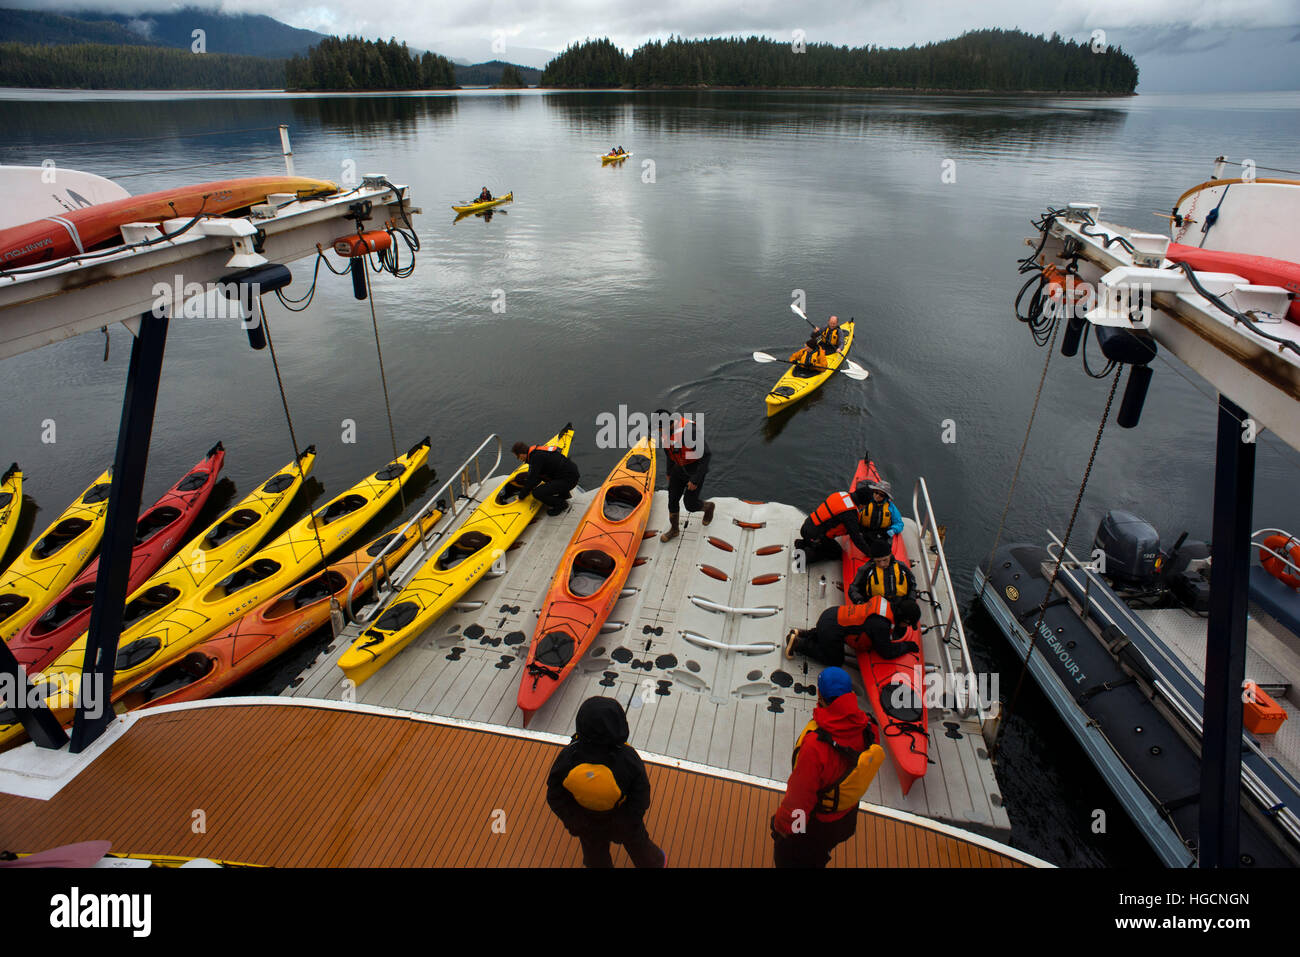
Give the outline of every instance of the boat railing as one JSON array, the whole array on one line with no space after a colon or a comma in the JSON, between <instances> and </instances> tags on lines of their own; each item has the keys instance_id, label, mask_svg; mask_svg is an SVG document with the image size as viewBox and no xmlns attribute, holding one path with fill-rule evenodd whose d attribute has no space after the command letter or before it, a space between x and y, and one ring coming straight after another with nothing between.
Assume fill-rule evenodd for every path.
<instances>
[{"instance_id":1,"label":"boat railing","mask_svg":"<svg viewBox=\"0 0 1300 957\"><path fill-rule=\"evenodd\" d=\"M1251 547L1256 548L1280 560L1289 574L1300 578L1300 568L1289 554L1279 552L1264 543L1268 537L1277 534L1286 536L1287 540L1285 547L1289 548L1294 544L1300 544L1300 539L1292 533L1284 529L1276 528L1266 528L1255 531L1251 536Z\"/></svg>"},{"instance_id":2,"label":"boat railing","mask_svg":"<svg viewBox=\"0 0 1300 957\"><path fill-rule=\"evenodd\" d=\"M923 549L928 547L932 560L924 553L918 557L918 567L922 574L921 590L928 592L934 602L930 615L935 627L941 628L940 645L944 650L942 666L945 670L943 678L960 677L975 681L976 672L965 634L954 587L943 546L942 536L924 477L918 477L912 492L913 518L920 530L920 541ZM964 716L977 714L981 724L989 717L984 703L972 686L970 694L957 696L958 712ZM957 649L959 660L955 668L950 655L952 649ZM958 681L955 687L965 687L965 681Z\"/></svg>"},{"instance_id":3,"label":"boat railing","mask_svg":"<svg viewBox=\"0 0 1300 957\"><path fill-rule=\"evenodd\" d=\"M500 436L493 432L453 472L450 478L427 498L426 502L364 569L358 580L365 581L374 573L373 601L358 612L353 606L354 593L349 593L346 609L349 620L364 626L374 619L401 589L414 571L422 567L433 549L441 542L447 531L456 526L461 515L475 500L469 492L481 486L485 476L492 477L501 461L503 449ZM414 525L421 541L398 569L390 568L388 557L405 539ZM432 528L424 521L434 510L445 506L448 492L451 496L451 507ZM481 466L485 451L494 443L495 447L495 461L485 472ZM407 565L407 574L394 578L403 563Z\"/></svg>"},{"instance_id":4,"label":"boat railing","mask_svg":"<svg viewBox=\"0 0 1300 957\"><path fill-rule=\"evenodd\" d=\"M1291 811L1253 769L1243 763L1241 767L1242 780L1254 798L1294 840L1300 843L1300 817ZM1203 733L1203 724L1199 711L1168 683L1157 678L1152 683L1154 689L1198 736ZM1087 602L1094 586L1099 589L1109 587L1097 575L1097 564L1081 561L1066 547L1061 568L1065 571L1082 571L1086 576L1083 591ZM1242 735L1244 745L1284 780L1290 780L1291 776L1276 760L1265 754L1249 736ZM1108 624L1128 635L1128 630L1103 607L1094 604L1091 609L1102 629ZM1132 629L1145 627L1128 606L1117 598L1113 606L1120 610ZM1153 645L1169 667L1175 670L1187 670L1160 642ZM1046 548L1054 562L1064 545L1049 528L1048 533L1052 543ZM1085 621L1089 618L1086 604L1081 614Z\"/></svg>"}]
</instances>

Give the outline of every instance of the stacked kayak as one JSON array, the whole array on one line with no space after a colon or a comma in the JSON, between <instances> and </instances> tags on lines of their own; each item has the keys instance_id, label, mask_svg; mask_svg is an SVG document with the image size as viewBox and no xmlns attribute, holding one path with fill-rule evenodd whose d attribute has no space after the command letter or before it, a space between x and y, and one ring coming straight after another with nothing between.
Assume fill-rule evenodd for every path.
<instances>
[{"instance_id":1,"label":"stacked kayak","mask_svg":"<svg viewBox=\"0 0 1300 957\"><path fill-rule=\"evenodd\" d=\"M270 544L235 567L222 580L206 585L186 601L169 600L166 614L153 614L125 629L119 641L113 683L113 695L189 651L283 589L331 555L397 496L402 486L424 465L430 448L427 437L407 453L303 518ZM32 681L46 685L46 705L64 722L70 718L78 696L85 651L83 638ZM16 734L15 726L0 730L0 744Z\"/></svg>"},{"instance_id":2,"label":"stacked kayak","mask_svg":"<svg viewBox=\"0 0 1300 957\"><path fill-rule=\"evenodd\" d=\"M223 631L197 644L191 652L150 673L120 691L118 702L126 711L212 697L261 668L311 634L329 624L333 607L342 607L350 594L355 601L372 587L373 572L361 578L368 564L401 533L399 528L384 535L339 562L268 600ZM401 541L385 556L391 567L396 567L444 515L435 509L406 531Z\"/></svg>"},{"instance_id":3,"label":"stacked kayak","mask_svg":"<svg viewBox=\"0 0 1300 957\"><path fill-rule=\"evenodd\" d=\"M918 650L891 660L882 659L870 650L858 653L858 665L868 699L882 733L882 744L894 762L904 794L908 793L913 783L925 774L928 766L928 714L924 704L922 680L924 673L923 647L919 630L914 627L902 639L915 642ZM860 569L869 559L845 536L839 540L843 547L843 571L845 599L848 603L848 589ZM850 492L866 482L881 481L874 462L865 459L859 462L850 487ZM903 535L892 536L893 556L906 567L909 561Z\"/></svg>"},{"instance_id":4,"label":"stacked kayak","mask_svg":"<svg viewBox=\"0 0 1300 957\"><path fill-rule=\"evenodd\" d=\"M233 566L264 540L300 489L315 462L315 448L308 448L301 457L273 475L186 546L150 578L128 595L123 617L124 634L130 634L132 626L142 627L167 610L181 604L197 593L204 583L217 577L222 570ZM84 626L75 641L58 646L49 636L36 635L29 630L9 643L14 655L30 674L42 671L67 651L74 649L84 658L86 635Z\"/></svg>"},{"instance_id":5,"label":"stacked kayak","mask_svg":"<svg viewBox=\"0 0 1300 957\"><path fill-rule=\"evenodd\" d=\"M463 214L476 212L490 208L513 200L513 191L503 196L488 201L480 202L475 202L463 205L453 205L452 209L458 213Z\"/></svg>"},{"instance_id":6,"label":"stacked kayak","mask_svg":"<svg viewBox=\"0 0 1300 957\"><path fill-rule=\"evenodd\" d=\"M100 544L105 526L111 482L111 470L106 470L13 563L0 578L0 636L7 639L41 614L51 601L83 570Z\"/></svg>"},{"instance_id":7,"label":"stacked kayak","mask_svg":"<svg viewBox=\"0 0 1300 957\"><path fill-rule=\"evenodd\" d=\"M654 446L647 438L630 450L610 474L582 518L560 561L543 605L529 651L517 699L525 725L562 684L599 633L622 591L642 541L653 500L656 466Z\"/></svg>"},{"instance_id":8,"label":"stacked kayak","mask_svg":"<svg viewBox=\"0 0 1300 957\"><path fill-rule=\"evenodd\" d=\"M827 368L821 371L809 372L793 365L786 371L765 398L767 416L773 416L805 398L817 389L842 365L851 347L854 334L854 322L850 320L841 326L842 345L840 349L826 357Z\"/></svg>"},{"instance_id":9,"label":"stacked kayak","mask_svg":"<svg viewBox=\"0 0 1300 957\"><path fill-rule=\"evenodd\" d=\"M22 505L22 472L16 462L0 478L0 571L4 568L4 558L11 544L17 527Z\"/></svg>"},{"instance_id":10,"label":"stacked kayak","mask_svg":"<svg viewBox=\"0 0 1300 957\"><path fill-rule=\"evenodd\" d=\"M152 223L179 218L188 219L199 215L220 216L263 202L272 193L292 194L304 199L338 192L335 183L299 177L280 176L241 178L179 187L70 210L58 216L0 230L0 264L10 267L61 259L103 246L120 244L122 225L141 222Z\"/></svg>"},{"instance_id":11,"label":"stacked kayak","mask_svg":"<svg viewBox=\"0 0 1300 957\"><path fill-rule=\"evenodd\" d=\"M339 659L340 669L358 686L364 683L457 601L488 571L492 564L506 552L539 511L542 504L531 495L521 501L514 480L528 468L523 464L493 489L445 545L436 551L405 585L397 597L369 628L365 629ZM572 440L572 428L568 425L544 444L554 446L567 456Z\"/></svg>"},{"instance_id":12,"label":"stacked kayak","mask_svg":"<svg viewBox=\"0 0 1300 957\"><path fill-rule=\"evenodd\" d=\"M210 497L224 462L225 450L218 442L187 474L141 515L136 527L136 544L131 554L127 583L128 595L139 588L184 541L191 526ZM29 672L38 671L48 665L88 628L100 564L98 556L58 596L41 615L17 632L9 641L11 649Z\"/></svg>"}]
</instances>

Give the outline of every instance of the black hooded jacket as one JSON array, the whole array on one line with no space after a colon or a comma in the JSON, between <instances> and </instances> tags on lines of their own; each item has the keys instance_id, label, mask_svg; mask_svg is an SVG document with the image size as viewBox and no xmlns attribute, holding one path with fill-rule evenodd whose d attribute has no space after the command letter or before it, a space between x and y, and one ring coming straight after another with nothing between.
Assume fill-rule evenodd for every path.
<instances>
[{"instance_id":1,"label":"black hooded jacket","mask_svg":"<svg viewBox=\"0 0 1300 957\"><path fill-rule=\"evenodd\" d=\"M626 743L629 727L622 707L614 698L596 697L587 700L581 705L576 718L576 732L570 744L562 750L553 764L547 780L547 802L569 832L616 837L627 829L637 827L650 804L650 786L644 764L636 750ZM565 786L565 779L574 768L582 764L604 765L609 768L624 798L618 806L608 811L595 811L582 807Z\"/></svg>"}]
</instances>

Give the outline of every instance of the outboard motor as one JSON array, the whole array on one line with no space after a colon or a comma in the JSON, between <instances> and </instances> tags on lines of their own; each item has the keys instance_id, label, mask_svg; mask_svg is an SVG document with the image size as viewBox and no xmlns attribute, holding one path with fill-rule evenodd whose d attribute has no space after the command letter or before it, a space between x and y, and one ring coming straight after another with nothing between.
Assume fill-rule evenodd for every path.
<instances>
[{"instance_id":1,"label":"outboard motor","mask_svg":"<svg viewBox=\"0 0 1300 957\"><path fill-rule=\"evenodd\" d=\"M1160 555L1160 541L1157 531L1151 524L1127 511L1110 510L1099 525L1094 542L1094 549L1100 549L1105 557L1104 574L1118 586L1144 588L1154 585L1157 569L1157 560Z\"/></svg>"}]
</instances>

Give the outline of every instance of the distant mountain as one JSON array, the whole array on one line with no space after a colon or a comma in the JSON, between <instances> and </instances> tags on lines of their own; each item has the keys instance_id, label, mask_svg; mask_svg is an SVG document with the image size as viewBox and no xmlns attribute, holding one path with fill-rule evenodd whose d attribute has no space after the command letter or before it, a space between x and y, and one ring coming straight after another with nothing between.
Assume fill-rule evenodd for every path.
<instances>
[{"instance_id":1,"label":"distant mountain","mask_svg":"<svg viewBox=\"0 0 1300 957\"><path fill-rule=\"evenodd\" d=\"M504 69L512 65L516 67L524 83L529 86L536 86L540 82L541 70L517 64L511 64L498 60L493 60L488 62L466 66L455 64L456 83L462 86L492 86L500 83Z\"/></svg>"},{"instance_id":2,"label":"distant mountain","mask_svg":"<svg viewBox=\"0 0 1300 957\"><path fill-rule=\"evenodd\" d=\"M161 46L189 50L193 42L193 30L205 30L206 52L284 58L303 53L324 39L324 35L313 31L291 27L267 16L250 14L228 14L188 6L177 11L144 13L129 15L90 11L73 11L56 14L28 10L0 9L0 42L19 42L29 44L47 44L94 43Z\"/></svg>"}]
</instances>

